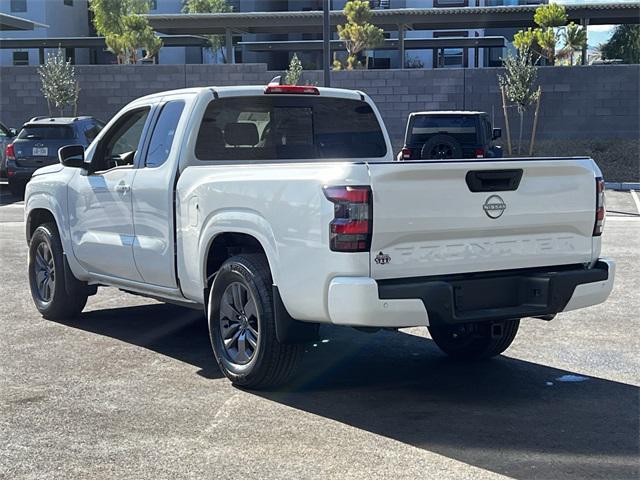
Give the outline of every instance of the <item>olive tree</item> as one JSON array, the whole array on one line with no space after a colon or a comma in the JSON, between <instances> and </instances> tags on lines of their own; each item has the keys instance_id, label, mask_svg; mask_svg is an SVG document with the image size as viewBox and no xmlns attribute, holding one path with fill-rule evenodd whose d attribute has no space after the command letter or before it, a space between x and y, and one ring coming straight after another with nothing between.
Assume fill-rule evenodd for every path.
<instances>
[{"instance_id":1,"label":"olive tree","mask_svg":"<svg viewBox=\"0 0 640 480\"><path fill-rule=\"evenodd\" d=\"M60 116L63 116L64 110L67 106L73 106L74 116L77 112L77 104L80 88L75 76L75 70L70 61L66 60L62 49L58 48L56 52L52 53L48 53L46 62L38 68L38 72L41 82L41 90L48 106L49 115L52 115L52 106L59 110Z\"/></svg>"},{"instance_id":2,"label":"olive tree","mask_svg":"<svg viewBox=\"0 0 640 480\"><path fill-rule=\"evenodd\" d=\"M531 52L527 50L520 50L516 56L510 55L504 61L505 73L498 75L498 81L506 96L515 106L519 115L519 121L518 154L520 154L523 134L524 114L531 105L539 100L541 93L540 87L534 87L537 76L537 68L533 63L531 57ZM533 134L531 144L533 146Z\"/></svg>"}]
</instances>

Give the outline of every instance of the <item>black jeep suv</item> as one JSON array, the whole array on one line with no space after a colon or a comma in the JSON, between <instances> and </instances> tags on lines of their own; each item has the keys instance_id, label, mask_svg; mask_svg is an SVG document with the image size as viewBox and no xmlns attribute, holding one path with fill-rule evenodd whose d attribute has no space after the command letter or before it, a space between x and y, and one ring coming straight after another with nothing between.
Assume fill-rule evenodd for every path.
<instances>
[{"instance_id":1,"label":"black jeep suv","mask_svg":"<svg viewBox=\"0 0 640 480\"><path fill-rule=\"evenodd\" d=\"M36 117L25 123L19 133L7 147L5 152L8 181L11 193L18 196L23 193L25 185L37 169L58 162L57 154L60 147L72 144L79 144L87 147L104 126L104 123L92 117L83 116L81 117Z\"/></svg>"},{"instance_id":2,"label":"black jeep suv","mask_svg":"<svg viewBox=\"0 0 640 480\"><path fill-rule=\"evenodd\" d=\"M464 111L431 111L410 113L407 124L404 146L396 159L400 161L430 159L497 158L502 157L502 148L494 144L494 140L501 136L501 129L492 127L488 114L484 112Z\"/></svg>"}]
</instances>

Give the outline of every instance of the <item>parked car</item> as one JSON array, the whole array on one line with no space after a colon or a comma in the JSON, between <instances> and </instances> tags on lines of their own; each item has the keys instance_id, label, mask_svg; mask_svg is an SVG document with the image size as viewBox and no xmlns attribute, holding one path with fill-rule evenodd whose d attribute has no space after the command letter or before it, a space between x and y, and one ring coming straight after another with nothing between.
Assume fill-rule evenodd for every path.
<instances>
[{"instance_id":1,"label":"parked car","mask_svg":"<svg viewBox=\"0 0 640 480\"><path fill-rule=\"evenodd\" d=\"M26 237L29 244L28 272L33 302L46 319L64 319L79 314L99 284L205 311L211 343L220 369L234 384L259 389L285 382L304 349L302 343L316 338L318 324L335 324L370 329L427 326L437 346L454 358L477 359L500 355L513 341L522 317L550 320L556 313L601 303L609 296L614 280L614 261L599 257L604 217L604 183L597 165L589 158L486 159L444 162L397 162L378 110L363 92L307 86L259 86L193 88L145 96L131 103L117 114L87 149L75 144L59 149L60 163L37 170L26 188Z\"/></svg>"},{"instance_id":2,"label":"parked car","mask_svg":"<svg viewBox=\"0 0 640 480\"><path fill-rule=\"evenodd\" d=\"M428 112L415 112L410 114L407 123L404 146L396 159L401 160L442 159L481 158L502 158L502 148L493 142L501 136L501 129L492 127L488 114L484 112L466 111L430 111Z\"/></svg>"},{"instance_id":3,"label":"parked car","mask_svg":"<svg viewBox=\"0 0 640 480\"><path fill-rule=\"evenodd\" d=\"M12 141L16 134L15 130L7 127L4 124L0 123L0 177L6 178L6 163L5 150L8 144Z\"/></svg>"},{"instance_id":4,"label":"parked car","mask_svg":"<svg viewBox=\"0 0 640 480\"><path fill-rule=\"evenodd\" d=\"M25 185L31 177L34 171L43 166L58 163L58 149L63 146L73 144L88 146L104 126L104 123L92 117L83 116L81 117L37 117L33 118L23 126L18 134L6 148L5 152L9 189L15 195L21 195L24 190Z\"/></svg>"}]
</instances>

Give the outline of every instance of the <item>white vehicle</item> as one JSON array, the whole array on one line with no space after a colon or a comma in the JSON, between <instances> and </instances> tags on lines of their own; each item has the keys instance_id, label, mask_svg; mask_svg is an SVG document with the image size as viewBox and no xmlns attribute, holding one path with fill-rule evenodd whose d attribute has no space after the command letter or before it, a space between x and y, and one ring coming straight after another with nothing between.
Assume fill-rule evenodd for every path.
<instances>
[{"instance_id":1,"label":"white vehicle","mask_svg":"<svg viewBox=\"0 0 640 480\"><path fill-rule=\"evenodd\" d=\"M604 216L603 183L599 169L590 158L487 159L397 162L378 110L365 93L337 89L270 85L266 87L197 88L155 94L134 101L117 114L88 147L70 146L59 149L60 164L39 169L27 186L25 202L31 293L43 317L56 320L79 314L98 286L107 286L206 311L214 354L224 374L238 385L259 389L286 381L303 349L300 343L314 339L319 323L384 329L427 325L436 344L450 356L475 359L498 355L510 345L524 316L550 320L556 313L605 302L613 286L614 262L599 257Z\"/></svg>"}]
</instances>

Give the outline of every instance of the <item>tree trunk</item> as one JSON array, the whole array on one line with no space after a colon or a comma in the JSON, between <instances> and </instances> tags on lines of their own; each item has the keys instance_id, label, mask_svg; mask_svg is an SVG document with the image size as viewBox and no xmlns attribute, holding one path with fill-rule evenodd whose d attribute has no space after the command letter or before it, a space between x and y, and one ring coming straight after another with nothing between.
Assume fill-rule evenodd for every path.
<instances>
[{"instance_id":1,"label":"tree trunk","mask_svg":"<svg viewBox=\"0 0 640 480\"><path fill-rule=\"evenodd\" d=\"M532 131L529 152L529 156L533 155L535 139L537 127L539 111L542 93L542 91L539 87L539 92L535 110Z\"/></svg>"},{"instance_id":2,"label":"tree trunk","mask_svg":"<svg viewBox=\"0 0 640 480\"><path fill-rule=\"evenodd\" d=\"M519 115L520 119L519 126L519 133L518 146L518 150L517 152L519 156L521 152L522 139L523 135L523 125L524 111L518 110Z\"/></svg>"},{"instance_id":3,"label":"tree trunk","mask_svg":"<svg viewBox=\"0 0 640 480\"><path fill-rule=\"evenodd\" d=\"M504 87L501 87L502 100L503 106L503 110L505 121L505 127L506 131L507 139L508 152L511 157L512 151L511 134L510 129L509 119L506 102L506 97Z\"/></svg>"}]
</instances>

